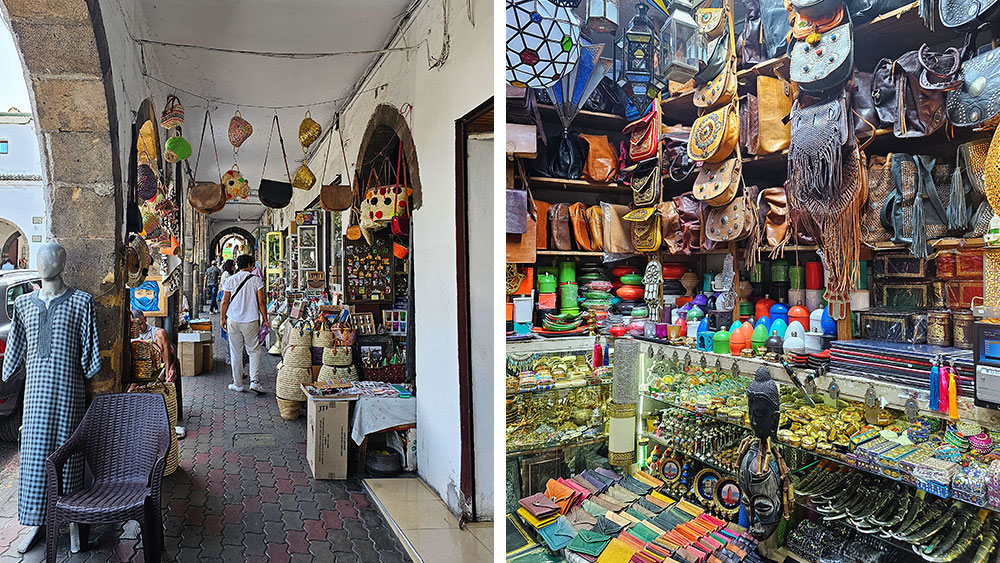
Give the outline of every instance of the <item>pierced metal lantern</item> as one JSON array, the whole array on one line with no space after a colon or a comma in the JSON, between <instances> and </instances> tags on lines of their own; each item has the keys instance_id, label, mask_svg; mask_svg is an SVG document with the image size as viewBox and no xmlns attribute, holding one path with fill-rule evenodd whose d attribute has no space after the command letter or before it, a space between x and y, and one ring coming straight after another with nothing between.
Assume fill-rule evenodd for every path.
<instances>
[{"instance_id":1,"label":"pierced metal lantern","mask_svg":"<svg viewBox=\"0 0 1000 563\"><path fill-rule=\"evenodd\" d=\"M586 27L594 32L611 34L618 30L619 18L618 0L588 0L587 12L588 16Z\"/></svg>"},{"instance_id":2,"label":"pierced metal lantern","mask_svg":"<svg viewBox=\"0 0 1000 563\"><path fill-rule=\"evenodd\" d=\"M553 84L576 64L580 54L579 41L581 21L569 8L557 6L548 0L506 0L506 79L512 85L520 87L545 88Z\"/></svg>"},{"instance_id":3,"label":"pierced metal lantern","mask_svg":"<svg viewBox=\"0 0 1000 563\"><path fill-rule=\"evenodd\" d=\"M665 80L684 83L691 79L699 70L699 61L705 58L706 44L692 13L693 8L689 0L673 0L670 4L670 10L667 20L662 29L660 41L661 53L659 59L659 75Z\"/></svg>"},{"instance_id":4,"label":"pierced metal lantern","mask_svg":"<svg viewBox=\"0 0 1000 563\"><path fill-rule=\"evenodd\" d=\"M618 76L618 83L641 112L647 107L665 85L657 76L659 40L658 30L653 22L646 14L649 6L641 1L636 3L636 14L631 20L622 37L620 74Z\"/></svg>"},{"instance_id":5,"label":"pierced metal lantern","mask_svg":"<svg viewBox=\"0 0 1000 563\"><path fill-rule=\"evenodd\" d=\"M577 8L582 0L551 0L552 3L559 7L563 7L573 9Z\"/></svg>"}]
</instances>

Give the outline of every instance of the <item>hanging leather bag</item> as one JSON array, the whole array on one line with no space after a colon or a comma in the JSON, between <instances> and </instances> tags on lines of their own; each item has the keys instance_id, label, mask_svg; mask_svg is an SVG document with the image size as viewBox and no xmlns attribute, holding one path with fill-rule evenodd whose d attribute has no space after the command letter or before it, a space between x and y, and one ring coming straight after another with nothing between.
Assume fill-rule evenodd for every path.
<instances>
[{"instance_id":1,"label":"hanging leather bag","mask_svg":"<svg viewBox=\"0 0 1000 563\"><path fill-rule=\"evenodd\" d=\"M589 251L593 249L590 238L588 221L585 214L587 206L579 201L569 206L569 214L573 235L578 250Z\"/></svg>"},{"instance_id":2,"label":"hanging leather bag","mask_svg":"<svg viewBox=\"0 0 1000 563\"><path fill-rule=\"evenodd\" d=\"M746 194L736 198L729 204L723 207L717 207L709 209L704 226L704 234L707 239L716 242L730 242L747 238L751 234L755 224L757 212L757 208L751 204Z\"/></svg>"},{"instance_id":3,"label":"hanging leather bag","mask_svg":"<svg viewBox=\"0 0 1000 563\"><path fill-rule=\"evenodd\" d=\"M703 67L693 76L696 87L706 85L714 78L720 75L734 53L732 51L732 45L733 41L730 34L728 26L725 26L722 34L714 39L708 42L707 50L708 56Z\"/></svg>"},{"instance_id":4,"label":"hanging leather bag","mask_svg":"<svg viewBox=\"0 0 1000 563\"><path fill-rule=\"evenodd\" d=\"M852 26L849 17L845 17L845 22L820 35L818 42L811 44L806 40L794 39L788 48L790 61L790 78L803 91L810 94L821 95L842 87L847 81L853 70L854 55Z\"/></svg>"},{"instance_id":5,"label":"hanging leather bag","mask_svg":"<svg viewBox=\"0 0 1000 563\"><path fill-rule=\"evenodd\" d=\"M862 241L868 245L891 240L892 224L882 224L883 210L895 188L891 172L892 153L886 156L874 155L869 158L868 176L867 180L868 188L868 198L861 211L861 225Z\"/></svg>"},{"instance_id":6,"label":"hanging leather bag","mask_svg":"<svg viewBox=\"0 0 1000 563\"><path fill-rule=\"evenodd\" d=\"M633 210L623 216L623 219L631 224L631 238L632 244L636 251L645 253L656 252L660 247L662 240L662 232L660 222L655 207L646 207Z\"/></svg>"},{"instance_id":7,"label":"hanging leather bag","mask_svg":"<svg viewBox=\"0 0 1000 563\"><path fill-rule=\"evenodd\" d=\"M730 156L736 147L739 135L739 128L738 105L734 99L729 105L722 107L696 119L693 125L687 147L689 157L693 160L697 160L713 163L721 162Z\"/></svg>"},{"instance_id":8,"label":"hanging leather bag","mask_svg":"<svg viewBox=\"0 0 1000 563\"><path fill-rule=\"evenodd\" d=\"M933 170L935 159L928 155L912 155L901 153L894 153L891 159L891 174L895 188L882 212L889 214L889 218L883 216L883 222L892 224L893 240L896 244L909 244L911 254L918 258L927 258L930 253L926 243L929 239L943 234L947 229L947 219L946 204L941 201L939 193L934 183Z\"/></svg>"},{"instance_id":9,"label":"hanging leather bag","mask_svg":"<svg viewBox=\"0 0 1000 563\"><path fill-rule=\"evenodd\" d=\"M564 131L561 135L548 145L548 172L551 177L566 179L580 179L583 167L583 154L575 132Z\"/></svg>"},{"instance_id":10,"label":"hanging leather bag","mask_svg":"<svg viewBox=\"0 0 1000 563\"><path fill-rule=\"evenodd\" d=\"M527 203L525 232L521 234L506 234L506 263L535 263L537 254L536 238L538 234L536 223L536 219L538 212L530 192L526 192L528 197Z\"/></svg>"},{"instance_id":11,"label":"hanging leather bag","mask_svg":"<svg viewBox=\"0 0 1000 563\"><path fill-rule=\"evenodd\" d=\"M895 136L901 138L923 137L935 133L945 122L945 92L962 86L956 79L962 57L956 48L950 47L941 53L930 51L925 44L920 49L907 52L890 64L884 59L878 63L873 73L872 98L881 121L886 125L892 124Z\"/></svg>"},{"instance_id":12,"label":"hanging leather bag","mask_svg":"<svg viewBox=\"0 0 1000 563\"><path fill-rule=\"evenodd\" d=\"M738 150L736 156L715 164L704 164L701 169L695 181L692 192L695 198L714 207L728 206L736 196L740 183L741 178L742 158Z\"/></svg>"},{"instance_id":13,"label":"hanging leather bag","mask_svg":"<svg viewBox=\"0 0 1000 563\"><path fill-rule=\"evenodd\" d=\"M763 240L766 245L776 250L785 245L790 239L793 233L790 227L790 211L786 191L783 186L763 189L758 196L758 220L763 226Z\"/></svg>"},{"instance_id":14,"label":"hanging leather bag","mask_svg":"<svg viewBox=\"0 0 1000 563\"><path fill-rule=\"evenodd\" d=\"M853 125L854 135L857 143L862 150L874 139L879 127L879 118L876 112L871 95L872 73L854 72L853 87L850 91L850 107L853 118Z\"/></svg>"},{"instance_id":15,"label":"hanging leather bag","mask_svg":"<svg viewBox=\"0 0 1000 563\"><path fill-rule=\"evenodd\" d=\"M764 60L762 39L760 0L742 0L745 13L745 20L744 25L737 40L737 51L739 55L739 66L745 68L758 64Z\"/></svg>"},{"instance_id":16,"label":"hanging leather bag","mask_svg":"<svg viewBox=\"0 0 1000 563\"><path fill-rule=\"evenodd\" d=\"M985 23L994 21L999 15L1000 2L996 0L938 0L938 13L943 26L956 31L970 31Z\"/></svg>"},{"instance_id":17,"label":"hanging leather bag","mask_svg":"<svg viewBox=\"0 0 1000 563\"><path fill-rule=\"evenodd\" d=\"M354 181L347 185L334 184L321 186L320 199L320 206L327 211L334 212L340 212L348 210L351 206L354 199ZM338 130L346 174L349 168L342 136ZM330 148L328 142L327 151L327 155L324 159L323 173L321 175L321 180L325 178L326 168Z\"/></svg>"},{"instance_id":18,"label":"hanging leather bag","mask_svg":"<svg viewBox=\"0 0 1000 563\"><path fill-rule=\"evenodd\" d=\"M662 234L662 243L666 248L667 252L671 254L676 254L681 252L683 241L683 234L676 204L673 199L656 204L656 209L659 216Z\"/></svg>"},{"instance_id":19,"label":"hanging leather bag","mask_svg":"<svg viewBox=\"0 0 1000 563\"><path fill-rule=\"evenodd\" d=\"M701 233L702 229L700 213L701 203L689 192L674 198L674 202L677 210L682 233L681 238L681 250L684 254L691 255L700 252L701 248Z\"/></svg>"},{"instance_id":20,"label":"hanging leather bag","mask_svg":"<svg viewBox=\"0 0 1000 563\"><path fill-rule=\"evenodd\" d=\"M655 157L657 153L660 124L660 115L658 105L654 103L648 113L639 120L631 122L622 130L627 139L627 156L633 162L640 162Z\"/></svg>"},{"instance_id":21,"label":"hanging leather bag","mask_svg":"<svg viewBox=\"0 0 1000 563\"><path fill-rule=\"evenodd\" d=\"M995 127L1000 117L1000 47L989 50L981 54L972 56L975 51L975 34L971 34L967 39L963 60L957 78L963 82L959 88L949 91L946 96L946 109L948 121L955 126L989 129Z\"/></svg>"},{"instance_id":22,"label":"hanging leather bag","mask_svg":"<svg viewBox=\"0 0 1000 563\"><path fill-rule=\"evenodd\" d=\"M614 150L611 146L606 135L596 135L580 134L578 138L582 146L586 147L586 155L582 171L582 178L590 183L606 184L614 181L618 170L618 160Z\"/></svg>"},{"instance_id":23,"label":"hanging leather bag","mask_svg":"<svg viewBox=\"0 0 1000 563\"><path fill-rule=\"evenodd\" d=\"M753 154L769 154L776 153L788 148L790 137L790 114L793 100L796 94L792 84L778 76L756 76L758 110L756 114L757 118L757 142Z\"/></svg>"},{"instance_id":24,"label":"hanging leather bag","mask_svg":"<svg viewBox=\"0 0 1000 563\"><path fill-rule=\"evenodd\" d=\"M286 156L277 113L273 117L264 159L264 163L258 193L258 197L265 206L278 209L286 207L290 204L292 193L291 176L288 168ZM277 129L286 174L287 182L266 179L266 162L272 137Z\"/></svg>"},{"instance_id":25,"label":"hanging leather bag","mask_svg":"<svg viewBox=\"0 0 1000 563\"><path fill-rule=\"evenodd\" d=\"M630 230L623 219L624 215L630 211L626 205L611 204L601 201L601 206L604 225L603 241L605 254L614 255L628 255L636 253L631 242Z\"/></svg>"},{"instance_id":26,"label":"hanging leather bag","mask_svg":"<svg viewBox=\"0 0 1000 563\"><path fill-rule=\"evenodd\" d=\"M846 93L842 91L839 96L824 102L815 103L807 107L801 107L798 100L793 104L788 159L788 178L791 188L790 199L798 205L805 201L818 202L831 200L839 194L844 148L854 131L850 128Z\"/></svg>"},{"instance_id":27,"label":"hanging leather bag","mask_svg":"<svg viewBox=\"0 0 1000 563\"><path fill-rule=\"evenodd\" d=\"M984 174L990 142L987 138L962 144L957 147L956 163L952 178L951 192L947 211L949 228L970 236L983 236L987 231L989 222L994 214L986 197Z\"/></svg>"},{"instance_id":28,"label":"hanging leather bag","mask_svg":"<svg viewBox=\"0 0 1000 563\"><path fill-rule=\"evenodd\" d=\"M188 201L194 210L202 214L211 214L221 210L225 205L227 200L225 190L221 183L200 183L196 182L198 167L206 129L210 131L213 147L216 157L220 180L221 180L221 166L218 158L217 147L215 143L214 130L208 109L206 108L204 123L194 170L188 192Z\"/></svg>"},{"instance_id":29,"label":"hanging leather bag","mask_svg":"<svg viewBox=\"0 0 1000 563\"><path fill-rule=\"evenodd\" d=\"M633 195L633 202L635 206L647 206L652 205L659 201L660 197L660 188L659 167L657 162L637 164L631 172L630 177L630 185Z\"/></svg>"},{"instance_id":30,"label":"hanging leather bag","mask_svg":"<svg viewBox=\"0 0 1000 563\"><path fill-rule=\"evenodd\" d=\"M548 212L548 220L550 231L550 240L555 250L568 251L573 249L572 244L572 236L570 227L569 204L560 202L551 205Z\"/></svg>"}]
</instances>

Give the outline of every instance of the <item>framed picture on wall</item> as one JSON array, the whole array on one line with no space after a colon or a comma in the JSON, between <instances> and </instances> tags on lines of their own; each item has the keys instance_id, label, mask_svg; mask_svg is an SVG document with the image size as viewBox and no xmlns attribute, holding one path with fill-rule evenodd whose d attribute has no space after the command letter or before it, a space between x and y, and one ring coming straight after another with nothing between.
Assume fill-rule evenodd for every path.
<instances>
[{"instance_id":1,"label":"framed picture on wall","mask_svg":"<svg viewBox=\"0 0 1000 563\"><path fill-rule=\"evenodd\" d=\"M266 241L267 249L266 253L267 257L267 269L281 269L284 256L284 247L282 243L282 234L279 230L272 232L268 232L266 236Z\"/></svg>"},{"instance_id":2,"label":"framed picture on wall","mask_svg":"<svg viewBox=\"0 0 1000 563\"><path fill-rule=\"evenodd\" d=\"M298 230L300 248L315 248L317 245L317 228L314 226L302 226Z\"/></svg>"},{"instance_id":3,"label":"framed picture on wall","mask_svg":"<svg viewBox=\"0 0 1000 563\"><path fill-rule=\"evenodd\" d=\"M130 289L130 308L141 311L148 317L165 317L167 314L167 293L162 283L160 276L148 276L146 280L137 287Z\"/></svg>"},{"instance_id":4,"label":"framed picture on wall","mask_svg":"<svg viewBox=\"0 0 1000 563\"><path fill-rule=\"evenodd\" d=\"M316 253L316 248L308 248L302 247L300 251L301 267L302 271L310 270L314 270L317 268Z\"/></svg>"}]
</instances>

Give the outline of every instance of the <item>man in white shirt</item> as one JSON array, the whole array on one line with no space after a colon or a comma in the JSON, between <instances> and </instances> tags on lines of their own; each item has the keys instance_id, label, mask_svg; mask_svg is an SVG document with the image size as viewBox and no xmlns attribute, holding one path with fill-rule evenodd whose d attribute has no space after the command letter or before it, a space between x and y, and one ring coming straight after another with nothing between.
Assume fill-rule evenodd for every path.
<instances>
[{"instance_id":1,"label":"man in white shirt","mask_svg":"<svg viewBox=\"0 0 1000 563\"><path fill-rule=\"evenodd\" d=\"M266 326L267 320L263 284L260 278L252 274L254 259L249 255L240 255L237 259L237 272L229 277L223 287L224 294L221 309L221 320L228 333L231 358L240 358L244 349L248 352L250 363L250 389L258 393L265 392L259 381L261 365L261 349L259 334L262 321ZM242 393L243 364L240 360L231 364L233 382L228 389Z\"/></svg>"}]
</instances>

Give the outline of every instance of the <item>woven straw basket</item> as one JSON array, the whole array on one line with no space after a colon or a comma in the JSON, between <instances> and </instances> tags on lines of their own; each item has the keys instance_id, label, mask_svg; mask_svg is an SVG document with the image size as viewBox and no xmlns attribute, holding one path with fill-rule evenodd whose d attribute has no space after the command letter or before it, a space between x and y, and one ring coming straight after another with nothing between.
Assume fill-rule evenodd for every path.
<instances>
[{"instance_id":1,"label":"woven straw basket","mask_svg":"<svg viewBox=\"0 0 1000 563\"><path fill-rule=\"evenodd\" d=\"M278 398L277 403L280 416L285 420L296 420L301 415L302 401L289 401Z\"/></svg>"},{"instance_id":2,"label":"woven straw basket","mask_svg":"<svg viewBox=\"0 0 1000 563\"><path fill-rule=\"evenodd\" d=\"M352 348L349 346L339 346L335 347L327 347L323 349L322 364L325 366L332 366L337 367L344 366L348 366L353 363Z\"/></svg>"},{"instance_id":3,"label":"woven straw basket","mask_svg":"<svg viewBox=\"0 0 1000 563\"><path fill-rule=\"evenodd\" d=\"M174 429L178 421L178 414L175 383L151 383L136 388L133 392L139 392L156 393L162 395L165 401L168 416L170 436L170 446L167 454L164 475L169 475L177 470L179 462L179 455L177 435Z\"/></svg>"},{"instance_id":4,"label":"woven straw basket","mask_svg":"<svg viewBox=\"0 0 1000 563\"><path fill-rule=\"evenodd\" d=\"M283 356L283 362L285 366L295 368L308 369L312 367L312 355L310 346L308 344L301 346L297 345L293 345L287 348Z\"/></svg>"},{"instance_id":5,"label":"woven straw basket","mask_svg":"<svg viewBox=\"0 0 1000 563\"><path fill-rule=\"evenodd\" d=\"M314 347L327 347L333 342L334 338L333 331L325 327L313 332L311 345Z\"/></svg>"},{"instance_id":6,"label":"woven straw basket","mask_svg":"<svg viewBox=\"0 0 1000 563\"><path fill-rule=\"evenodd\" d=\"M276 383L276 395L279 399L298 401L305 401L306 397L304 393L301 389L301 384L308 384L312 382L312 370L292 367L284 364L278 371Z\"/></svg>"},{"instance_id":7,"label":"woven straw basket","mask_svg":"<svg viewBox=\"0 0 1000 563\"><path fill-rule=\"evenodd\" d=\"M289 327L289 344L293 346L302 346L309 347L312 343L312 331L306 324L300 324L297 326L293 326Z\"/></svg>"},{"instance_id":8,"label":"woven straw basket","mask_svg":"<svg viewBox=\"0 0 1000 563\"><path fill-rule=\"evenodd\" d=\"M330 380L338 380L342 378L351 382L360 380L359 379L357 367L352 365L345 367L337 367L325 365L320 368L318 379L323 381Z\"/></svg>"}]
</instances>

